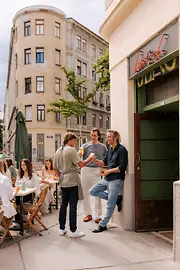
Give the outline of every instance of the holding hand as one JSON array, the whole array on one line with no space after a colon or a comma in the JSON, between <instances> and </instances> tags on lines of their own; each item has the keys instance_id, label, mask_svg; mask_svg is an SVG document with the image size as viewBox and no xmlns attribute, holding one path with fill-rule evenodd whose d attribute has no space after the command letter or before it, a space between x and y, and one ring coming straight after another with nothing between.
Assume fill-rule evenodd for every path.
<instances>
[{"instance_id":1,"label":"holding hand","mask_svg":"<svg viewBox=\"0 0 180 270\"><path fill-rule=\"evenodd\" d=\"M110 170L107 170L103 172L103 175L104 177L110 174Z\"/></svg>"},{"instance_id":2,"label":"holding hand","mask_svg":"<svg viewBox=\"0 0 180 270\"><path fill-rule=\"evenodd\" d=\"M89 158L90 156L91 161L94 162L96 161L96 157L94 153L90 153Z\"/></svg>"}]
</instances>

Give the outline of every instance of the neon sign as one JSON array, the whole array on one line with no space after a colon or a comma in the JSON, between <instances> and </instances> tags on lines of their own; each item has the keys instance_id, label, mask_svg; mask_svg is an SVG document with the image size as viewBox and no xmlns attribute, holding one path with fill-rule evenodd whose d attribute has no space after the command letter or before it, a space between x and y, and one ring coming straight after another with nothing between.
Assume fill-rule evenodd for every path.
<instances>
[{"instance_id":1,"label":"neon sign","mask_svg":"<svg viewBox=\"0 0 180 270\"><path fill-rule=\"evenodd\" d=\"M134 73L137 73L141 71L147 67L148 66L154 63L159 60L164 56L166 55L167 51L164 49L161 48L166 46L165 45L168 39L168 34L163 34L161 37L157 50L149 50L145 55L143 51L139 51L136 59L136 63L134 69Z\"/></svg>"}]
</instances>

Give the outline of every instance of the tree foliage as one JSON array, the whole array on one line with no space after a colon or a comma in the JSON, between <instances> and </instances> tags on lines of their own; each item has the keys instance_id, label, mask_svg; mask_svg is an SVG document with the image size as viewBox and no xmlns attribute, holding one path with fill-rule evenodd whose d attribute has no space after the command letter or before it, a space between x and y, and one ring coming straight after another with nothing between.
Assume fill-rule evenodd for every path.
<instances>
[{"instance_id":1,"label":"tree foliage","mask_svg":"<svg viewBox=\"0 0 180 270\"><path fill-rule=\"evenodd\" d=\"M83 84L87 81L81 80L76 76L74 71L68 71L65 67L61 67L66 76L67 82L66 89L71 95L74 99L75 100L68 100L61 98L58 100L50 103L50 108L46 111L50 112L61 113L65 118L72 116L80 117L81 116L86 112L88 107L88 103L91 102L92 99L96 92L96 90L92 90L92 91L82 96L80 95Z\"/></svg>"},{"instance_id":2,"label":"tree foliage","mask_svg":"<svg viewBox=\"0 0 180 270\"><path fill-rule=\"evenodd\" d=\"M109 64L109 50L108 50L96 61L98 62L94 65L95 71L96 69L96 74L99 74L99 78L96 84L96 91L100 90L101 89L105 91L109 91L110 89L110 81Z\"/></svg>"}]
</instances>

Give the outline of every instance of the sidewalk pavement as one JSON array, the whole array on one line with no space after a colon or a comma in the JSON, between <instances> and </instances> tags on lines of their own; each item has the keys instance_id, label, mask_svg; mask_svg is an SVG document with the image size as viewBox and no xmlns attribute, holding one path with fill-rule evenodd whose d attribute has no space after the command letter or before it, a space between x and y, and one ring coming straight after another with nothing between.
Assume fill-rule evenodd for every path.
<instances>
[{"instance_id":1,"label":"sidewalk pavement","mask_svg":"<svg viewBox=\"0 0 180 270\"><path fill-rule=\"evenodd\" d=\"M172 245L150 233L141 233L137 234L133 232L124 231L116 226L116 224L109 224L109 230L98 234L93 234L92 231L97 225L92 221L87 223L82 222L83 216L82 211L80 206L79 210L78 219L79 229L85 232L85 237L78 239L72 239L67 235L62 237L58 235L58 210L53 210L52 214L47 215L44 219L45 224L49 226L49 230L43 232L43 236L34 235L19 242L0 250L0 269L7 270L37 270L41 269L46 270L104 270L157 270L157 269L170 270L180 269L180 264L173 262L172 258L173 254Z\"/></svg>"}]
</instances>

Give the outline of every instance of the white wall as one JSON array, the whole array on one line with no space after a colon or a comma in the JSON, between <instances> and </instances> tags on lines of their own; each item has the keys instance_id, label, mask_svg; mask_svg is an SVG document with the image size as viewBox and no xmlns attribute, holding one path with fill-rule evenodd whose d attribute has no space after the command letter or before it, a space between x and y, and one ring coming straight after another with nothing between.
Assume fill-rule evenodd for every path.
<instances>
[{"instance_id":1,"label":"white wall","mask_svg":"<svg viewBox=\"0 0 180 270\"><path fill-rule=\"evenodd\" d=\"M124 205L122 213L115 213L115 221L120 223L124 229L134 229L135 204L134 193L135 195L134 174L134 117L135 107L134 109L135 99L134 82L128 80L128 56L153 37L160 30L166 26L178 16L180 12L180 0L173 0L173 6L172 4L172 0L143 0L129 16L109 37L110 43L110 60L111 82L111 118L112 128L120 131L122 139L122 143L127 147L129 154L129 168L124 187Z\"/></svg>"},{"instance_id":2,"label":"white wall","mask_svg":"<svg viewBox=\"0 0 180 270\"><path fill-rule=\"evenodd\" d=\"M110 37L110 67L111 69L134 51L144 43L146 42L161 29L167 25L177 17L179 16L180 12L180 0L175 0L143 0L125 21L114 31Z\"/></svg>"}]
</instances>

